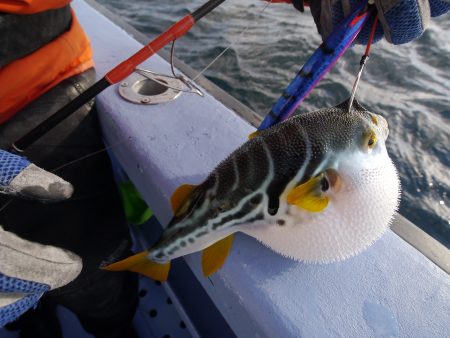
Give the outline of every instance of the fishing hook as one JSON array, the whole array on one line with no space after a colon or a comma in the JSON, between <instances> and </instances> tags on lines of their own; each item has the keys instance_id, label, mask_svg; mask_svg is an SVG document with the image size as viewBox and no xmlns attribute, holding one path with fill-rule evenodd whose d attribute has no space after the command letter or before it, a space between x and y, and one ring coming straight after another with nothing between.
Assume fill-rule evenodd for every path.
<instances>
[{"instance_id":1,"label":"fishing hook","mask_svg":"<svg viewBox=\"0 0 450 338\"><path fill-rule=\"evenodd\" d=\"M172 76L164 74L158 73L152 71L137 67L135 70L135 72L167 88L182 92L190 93L194 93L200 96L204 96L203 92L195 85L190 81L182 75ZM183 87L177 87L171 86L165 82L159 80L155 77L163 77L178 80L184 84L188 89L184 89Z\"/></svg>"},{"instance_id":2,"label":"fishing hook","mask_svg":"<svg viewBox=\"0 0 450 338\"><path fill-rule=\"evenodd\" d=\"M165 74L158 73L148 70L142 68L136 67L135 72L163 86L180 92L193 93L203 97L204 95L200 88L191 81L182 75L175 73L174 60L174 49L176 40L173 40L172 42L170 54L170 64L172 76ZM159 80L157 77L163 77L181 81L187 89L185 89L182 87L175 87L171 86L167 83Z\"/></svg>"}]
</instances>

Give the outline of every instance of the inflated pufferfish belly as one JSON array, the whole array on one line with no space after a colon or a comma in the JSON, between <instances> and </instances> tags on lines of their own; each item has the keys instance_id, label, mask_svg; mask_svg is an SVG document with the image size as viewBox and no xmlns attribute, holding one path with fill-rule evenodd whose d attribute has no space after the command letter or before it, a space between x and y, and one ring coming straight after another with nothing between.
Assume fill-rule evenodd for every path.
<instances>
[{"instance_id":1,"label":"inflated pufferfish belly","mask_svg":"<svg viewBox=\"0 0 450 338\"><path fill-rule=\"evenodd\" d=\"M347 112L347 103L338 106L296 116L272 128L258 134L235 151L218 166L200 186L182 186L173 196L175 215L159 241L147 251L131 259L108 266L110 270L128 269L141 272L157 279L166 279L170 260L187 254L205 249L202 262L205 275L211 274L222 265L231 246L233 232L240 231L254 237L278 253L296 260L312 262L329 262L343 259L359 252L374 242L387 229L398 206L399 194L399 180L394 166L388 155L385 144L388 134L387 122L382 116L371 113L355 102L351 112ZM164 265L163 272L153 273L154 266L161 270Z\"/></svg>"}]
</instances>

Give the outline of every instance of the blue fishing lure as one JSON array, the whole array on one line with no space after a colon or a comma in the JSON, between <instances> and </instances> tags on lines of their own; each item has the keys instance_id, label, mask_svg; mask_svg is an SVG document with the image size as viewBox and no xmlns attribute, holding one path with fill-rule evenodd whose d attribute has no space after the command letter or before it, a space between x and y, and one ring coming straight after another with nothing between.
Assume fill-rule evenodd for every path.
<instances>
[{"instance_id":1,"label":"blue fishing lure","mask_svg":"<svg viewBox=\"0 0 450 338\"><path fill-rule=\"evenodd\" d=\"M331 68L345 51L352 43L370 16L370 11L363 12L368 2L363 0L353 11L321 45L313 54L297 74L293 80L285 90L282 95L274 105L257 130L265 130L278 123L287 119L315 86Z\"/></svg>"}]
</instances>

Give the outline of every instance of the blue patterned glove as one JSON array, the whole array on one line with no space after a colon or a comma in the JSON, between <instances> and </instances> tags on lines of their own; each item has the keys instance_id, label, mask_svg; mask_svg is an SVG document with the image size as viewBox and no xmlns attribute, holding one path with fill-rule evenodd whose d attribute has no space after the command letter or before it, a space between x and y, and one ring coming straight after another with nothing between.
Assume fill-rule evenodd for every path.
<instances>
[{"instance_id":1,"label":"blue patterned glove","mask_svg":"<svg viewBox=\"0 0 450 338\"><path fill-rule=\"evenodd\" d=\"M45 292L65 285L77 277L81 270L82 266L81 260L77 255L65 250L50 246L46 246L36 243L24 240L12 233L5 231L0 225L0 327L16 319L30 308L34 307Z\"/></svg>"},{"instance_id":2,"label":"blue patterned glove","mask_svg":"<svg viewBox=\"0 0 450 338\"><path fill-rule=\"evenodd\" d=\"M373 41L377 41L385 37L387 41L395 45L409 42L421 36L428 26L431 17L435 17L444 14L450 10L450 0L374 0L380 22ZM324 41L334 29L351 11L360 1L356 0L310 0L310 5L312 14L319 32ZM360 34L357 41L359 43L366 44L370 33L371 22L368 22Z\"/></svg>"},{"instance_id":3,"label":"blue patterned glove","mask_svg":"<svg viewBox=\"0 0 450 338\"><path fill-rule=\"evenodd\" d=\"M0 193L19 196L24 198L35 199L44 202L54 202L64 200L70 198L73 192L73 188L71 184L63 180L57 176L42 169L29 162L26 158L1 150L0 151Z\"/></svg>"}]
</instances>

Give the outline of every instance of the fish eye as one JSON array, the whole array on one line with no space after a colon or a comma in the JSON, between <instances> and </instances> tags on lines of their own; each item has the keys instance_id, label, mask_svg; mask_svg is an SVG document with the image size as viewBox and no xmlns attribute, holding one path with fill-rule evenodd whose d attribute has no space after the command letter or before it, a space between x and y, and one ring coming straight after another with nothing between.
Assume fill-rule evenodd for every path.
<instances>
[{"instance_id":1,"label":"fish eye","mask_svg":"<svg viewBox=\"0 0 450 338\"><path fill-rule=\"evenodd\" d=\"M320 183L322 192L325 192L329 190L330 186L328 179L324 176L321 180L321 182Z\"/></svg>"},{"instance_id":2,"label":"fish eye","mask_svg":"<svg viewBox=\"0 0 450 338\"><path fill-rule=\"evenodd\" d=\"M364 137L365 142L364 142L368 148L369 149L373 149L375 146L377 142L377 137L374 131L372 130L368 130L370 131L366 133L365 138Z\"/></svg>"},{"instance_id":3,"label":"fish eye","mask_svg":"<svg viewBox=\"0 0 450 338\"><path fill-rule=\"evenodd\" d=\"M372 149L376 144L377 140L375 135L372 136L374 137L370 137L367 144L370 149Z\"/></svg>"}]
</instances>

